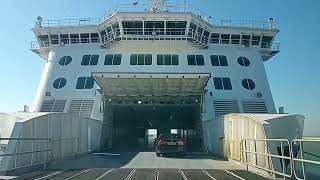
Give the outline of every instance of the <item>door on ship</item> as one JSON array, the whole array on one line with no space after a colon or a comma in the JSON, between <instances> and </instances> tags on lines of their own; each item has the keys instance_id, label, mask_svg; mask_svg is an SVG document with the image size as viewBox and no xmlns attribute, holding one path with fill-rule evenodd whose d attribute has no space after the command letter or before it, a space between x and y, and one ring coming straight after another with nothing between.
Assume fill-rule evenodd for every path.
<instances>
[{"instance_id":1,"label":"door on ship","mask_svg":"<svg viewBox=\"0 0 320 180\"><path fill-rule=\"evenodd\" d=\"M150 133L149 129L157 129L157 136L162 133L171 131L171 129L181 129L186 139L190 138L190 148L192 143L198 141L197 139L201 139L201 131L202 125L201 114L202 100L205 92L204 88L210 78L210 74L179 74L129 73L93 73L93 77L101 89L99 91L103 98L104 112L104 119L101 140L101 145L108 148L124 150L145 150L150 148L149 140L145 135Z\"/></svg>"}]
</instances>

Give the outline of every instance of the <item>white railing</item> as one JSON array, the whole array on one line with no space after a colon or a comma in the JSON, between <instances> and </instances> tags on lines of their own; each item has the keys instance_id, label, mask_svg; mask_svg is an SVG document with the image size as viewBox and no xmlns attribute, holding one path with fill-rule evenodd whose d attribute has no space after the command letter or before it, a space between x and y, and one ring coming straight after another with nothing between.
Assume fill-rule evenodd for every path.
<instances>
[{"instance_id":1,"label":"white railing","mask_svg":"<svg viewBox=\"0 0 320 180\"><path fill-rule=\"evenodd\" d=\"M294 177L299 180L304 180L308 178L312 179L320 177L320 173L316 170L320 168L320 155L308 152L305 151L309 150L304 148L306 146L314 148L315 146L317 153L320 148L320 141L319 137L314 139L295 139L290 142L286 139L245 139L241 140L240 146L235 146L235 141L229 140L224 142L224 152L227 157L237 160L238 154L233 152L239 152L234 148L239 148L241 153L240 156L240 160L243 164L247 165L247 171L249 166L263 170L281 176L290 178ZM280 159L281 165L281 170L277 170L272 162L273 159ZM312 159L306 159L306 154L310 157L315 157ZM260 156L260 161L258 161L258 156ZM296 165L301 162L301 166ZM265 157L264 161L261 157ZM310 166L306 166L307 163Z\"/></svg>"},{"instance_id":2,"label":"white railing","mask_svg":"<svg viewBox=\"0 0 320 180\"><path fill-rule=\"evenodd\" d=\"M215 26L228 27L256 28L263 29L277 29L277 23L268 21L239 20L221 20L215 19L211 16L196 8L191 4L168 4L164 11L165 12L189 12L209 23ZM105 13L102 17L98 18L90 18L74 19L52 20L46 20L41 22L37 21L35 23L35 27L50 27L73 26L97 25L113 16L115 14L121 12L148 12L151 6L150 4L140 4L130 3L128 4L119 4L115 6L109 11Z\"/></svg>"},{"instance_id":3,"label":"white railing","mask_svg":"<svg viewBox=\"0 0 320 180\"><path fill-rule=\"evenodd\" d=\"M1 159L1 172L14 170L17 169L21 168L25 168L42 164L44 169L45 169L47 164L49 161L49 154L51 151L51 149L49 145L51 139L49 138L0 138L0 141L9 141L8 144L7 148L15 147L9 153L3 154L0 155ZM43 154L40 157L39 154ZM7 158L9 157L13 157L13 159L11 158Z\"/></svg>"},{"instance_id":4,"label":"white railing","mask_svg":"<svg viewBox=\"0 0 320 180\"><path fill-rule=\"evenodd\" d=\"M45 20L40 22L38 21L35 22L35 27L54 27L71 26L81 26L96 25L100 23L101 21L101 19L97 18L85 18L81 19L71 19L53 20Z\"/></svg>"},{"instance_id":5,"label":"white railing","mask_svg":"<svg viewBox=\"0 0 320 180\"><path fill-rule=\"evenodd\" d=\"M290 151L291 151L291 147L290 142L286 139L243 139L241 142L241 162L247 165L247 170L249 166L254 167L260 169L285 177L292 177L293 173L292 172L292 159ZM278 171L274 169L271 164L271 158L276 158L281 160L281 162L282 168L281 166L282 171ZM265 161L264 165L259 165L258 160L258 156L260 156L264 157ZM270 146L279 147L280 147L280 150L281 154L276 154L278 149L274 149L270 150ZM286 167L286 162L284 161L288 161L288 167L290 168L289 173L287 172ZM288 150L289 155L285 155L285 150L286 146ZM263 145L263 148L260 147L261 143ZM274 146L275 142L278 146ZM258 146L257 143L260 143ZM254 158L249 158L249 157L253 157Z\"/></svg>"},{"instance_id":6,"label":"white railing","mask_svg":"<svg viewBox=\"0 0 320 180\"><path fill-rule=\"evenodd\" d=\"M84 38L78 37L80 38L66 38L54 39L42 41L40 39L39 42L35 41L30 42L30 49L36 49L49 47L52 45L58 45L73 44L77 44L82 43L80 44L95 43L100 43L100 39L99 37L89 38Z\"/></svg>"},{"instance_id":7,"label":"white railing","mask_svg":"<svg viewBox=\"0 0 320 180\"><path fill-rule=\"evenodd\" d=\"M46 137L40 137L36 138L0 138L0 141L8 141L8 144L6 148L15 148L13 149L8 149L3 152L8 151L8 153L0 154L1 161L0 168L1 166L0 173L12 171L19 169L42 165L43 169L45 169L50 161L64 158L69 157L76 155L80 153L80 139L76 138L54 139Z\"/></svg>"},{"instance_id":8,"label":"white railing","mask_svg":"<svg viewBox=\"0 0 320 180\"><path fill-rule=\"evenodd\" d=\"M300 152L297 153L298 157L300 154L300 158L296 157L292 157L293 163L294 175L296 179L301 180L305 180L307 175L306 174L306 169L305 164L309 164L314 165L319 167L318 169L320 169L320 158L319 155L317 155L311 154L311 156L314 156L318 158L319 160L319 161L312 160L308 159L305 159L304 153L309 154L311 153L305 152L305 150L303 144L306 143L313 143L313 145L316 144L320 147L320 139L296 139L292 141L291 144L292 150L291 148L291 153L294 154L294 145L295 147L296 145ZM300 162L301 164L302 176L303 176L302 178L298 176L298 175L296 167L297 168L296 162ZM320 153L319 151L318 153Z\"/></svg>"}]
</instances>

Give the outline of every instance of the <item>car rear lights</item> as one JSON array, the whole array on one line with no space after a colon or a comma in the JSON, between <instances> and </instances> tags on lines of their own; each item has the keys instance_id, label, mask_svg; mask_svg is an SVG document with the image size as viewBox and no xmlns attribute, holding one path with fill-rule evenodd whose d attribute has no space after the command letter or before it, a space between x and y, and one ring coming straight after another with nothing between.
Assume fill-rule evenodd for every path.
<instances>
[{"instance_id":1,"label":"car rear lights","mask_svg":"<svg viewBox=\"0 0 320 180\"><path fill-rule=\"evenodd\" d=\"M177 144L182 146L186 143L182 140L180 140L177 142Z\"/></svg>"},{"instance_id":2,"label":"car rear lights","mask_svg":"<svg viewBox=\"0 0 320 180\"><path fill-rule=\"evenodd\" d=\"M163 140L159 140L158 145L163 145L167 143Z\"/></svg>"}]
</instances>

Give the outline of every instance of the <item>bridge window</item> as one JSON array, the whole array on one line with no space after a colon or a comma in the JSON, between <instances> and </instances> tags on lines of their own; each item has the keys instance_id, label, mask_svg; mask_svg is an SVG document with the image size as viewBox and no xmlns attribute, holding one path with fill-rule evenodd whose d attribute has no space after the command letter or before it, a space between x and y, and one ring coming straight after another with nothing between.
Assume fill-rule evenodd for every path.
<instances>
[{"instance_id":1,"label":"bridge window","mask_svg":"<svg viewBox=\"0 0 320 180\"><path fill-rule=\"evenodd\" d=\"M59 44L59 38L58 34L53 34L55 35L50 35L50 38L51 44Z\"/></svg>"},{"instance_id":2,"label":"bridge window","mask_svg":"<svg viewBox=\"0 0 320 180\"><path fill-rule=\"evenodd\" d=\"M257 36L253 35L252 38L251 44L254 45L259 45L260 43L261 36Z\"/></svg>"},{"instance_id":3,"label":"bridge window","mask_svg":"<svg viewBox=\"0 0 320 180\"><path fill-rule=\"evenodd\" d=\"M250 65L250 62L248 58L244 57L239 57L237 60L240 65L246 67Z\"/></svg>"},{"instance_id":4,"label":"bridge window","mask_svg":"<svg viewBox=\"0 0 320 180\"><path fill-rule=\"evenodd\" d=\"M92 43L99 43L100 41L99 34L97 33L92 33L90 34L91 42Z\"/></svg>"},{"instance_id":5,"label":"bridge window","mask_svg":"<svg viewBox=\"0 0 320 180\"><path fill-rule=\"evenodd\" d=\"M210 57L212 66L228 66L228 64L226 56L218 55L211 55Z\"/></svg>"},{"instance_id":6,"label":"bridge window","mask_svg":"<svg viewBox=\"0 0 320 180\"><path fill-rule=\"evenodd\" d=\"M143 22L141 21L124 21L122 22L123 30L125 35L142 35L143 33Z\"/></svg>"},{"instance_id":7,"label":"bridge window","mask_svg":"<svg viewBox=\"0 0 320 180\"><path fill-rule=\"evenodd\" d=\"M41 47L46 47L50 45L49 38L49 36L47 35L38 35L38 39Z\"/></svg>"},{"instance_id":8,"label":"bridge window","mask_svg":"<svg viewBox=\"0 0 320 180\"><path fill-rule=\"evenodd\" d=\"M238 35L232 34L231 37L231 44L240 44L240 35Z\"/></svg>"},{"instance_id":9,"label":"bridge window","mask_svg":"<svg viewBox=\"0 0 320 180\"><path fill-rule=\"evenodd\" d=\"M119 65L121 64L121 60L122 56L121 54L109 54L105 56L105 60L104 65Z\"/></svg>"},{"instance_id":10,"label":"bridge window","mask_svg":"<svg viewBox=\"0 0 320 180\"><path fill-rule=\"evenodd\" d=\"M197 31L197 25L191 22L190 24L189 31L189 37L197 37L195 35Z\"/></svg>"},{"instance_id":11,"label":"bridge window","mask_svg":"<svg viewBox=\"0 0 320 180\"><path fill-rule=\"evenodd\" d=\"M214 80L214 83L215 89L220 90L232 90L232 87L230 78L222 77L216 77L212 80Z\"/></svg>"},{"instance_id":12,"label":"bridge window","mask_svg":"<svg viewBox=\"0 0 320 180\"><path fill-rule=\"evenodd\" d=\"M71 44L79 43L79 34L70 34L70 40Z\"/></svg>"},{"instance_id":13,"label":"bridge window","mask_svg":"<svg viewBox=\"0 0 320 180\"><path fill-rule=\"evenodd\" d=\"M92 89L94 85L94 78L92 77L79 77L77 81L76 89Z\"/></svg>"},{"instance_id":14,"label":"bridge window","mask_svg":"<svg viewBox=\"0 0 320 180\"><path fill-rule=\"evenodd\" d=\"M241 44L246 46L247 48L250 44L250 41L251 35L242 35L242 39Z\"/></svg>"},{"instance_id":15,"label":"bridge window","mask_svg":"<svg viewBox=\"0 0 320 180\"><path fill-rule=\"evenodd\" d=\"M157 65L178 65L179 63L178 55L163 54L159 54L158 56L157 54Z\"/></svg>"},{"instance_id":16,"label":"bridge window","mask_svg":"<svg viewBox=\"0 0 320 180\"><path fill-rule=\"evenodd\" d=\"M187 55L188 63L188 65L199 66L204 66L204 56L202 55Z\"/></svg>"},{"instance_id":17,"label":"bridge window","mask_svg":"<svg viewBox=\"0 0 320 180\"><path fill-rule=\"evenodd\" d=\"M116 34L116 36L120 36L120 30L119 23L117 22L113 24L112 27L113 30Z\"/></svg>"},{"instance_id":18,"label":"bridge window","mask_svg":"<svg viewBox=\"0 0 320 180\"><path fill-rule=\"evenodd\" d=\"M69 44L70 39L69 38L69 34L60 34L60 42L63 44Z\"/></svg>"},{"instance_id":19,"label":"bridge window","mask_svg":"<svg viewBox=\"0 0 320 180\"><path fill-rule=\"evenodd\" d=\"M130 65L152 65L152 55L150 54L132 54L130 57Z\"/></svg>"},{"instance_id":20,"label":"bridge window","mask_svg":"<svg viewBox=\"0 0 320 180\"><path fill-rule=\"evenodd\" d=\"M99 56L100 55L84 55L82 59L81 65L85 66L89 66L96 65L98 64Z\"/></svg>"},{"instance_id":21,"label":"bridge window","mask_svg":"<svg viewBox=\"0 0 320 180\"><path fill-rule=\"evenodd\" d=\"M89 33L81 33L80 35L80 39L81 43L90 43Z\"/></svg>"},{"instance_id":22,"label":"bridge window","mask_svg":"<svg viewBox=\"0 0 320 180\"><path fill-rule=\"evenodd\" d=\"M144 29L145 27L144 31L145 35L164 35L164 21L145 21L144 24Z\"/></svg>"},{"instance_id":23,"label":"bridge window","mask_svg":"<svg viewBox=\"0 0 320 180\"><path fill-rule=\"evenodd\" d=\"M66 81L67 82L65 78L60 78L56 79L53 83L53 87L56 89L60 89L62 88L66 85Z\"/></svg>"},{"instance_id":24,"label":"bridge window","mask_svg":"<svg viewBox=\"0 0 320 180\"><path fill-rule=\"evenodd\" d=\"M210 39L210 43L220 43L220 34L214 33L212 33Z\"/></svg>"},{"instance_id":25,"label":"bridge window","mask_svg":"<svg viewBox=\"0 0 320 180\"><path fill-rule=\"evenodd\" d=\"M62 57L59 61L59 64L63 66L65 66L71 63L72 59L72 57L70 56L66 56Z\"/></svg>"},{"instance_id":26,"label":"bridge window","mask_svg":"<svg viewBox=\"0 0 320 180\"><path fill-rule=\"evenodd\" d=\"M221 34L221 44L229 44L230 42L230 34Z\"/></svg>"},{"instance_id":27,"label":"bridge window","mask_svg":"<svg viewBox=\"0 0 320 180\"><path fill-rule=\"evenodd\" d=\"M205 30L204 31L202 38L202 42L206 44L208 43L209 39L209 33L210 35L209 31Z\"/></svg>"},{"instance_id":28,"label":"bridge window","mask_svg":"<svg viewBox=\"0 0 320 180\"><path fill-rule=\"evenodd\" d=\"M273 37L271 36L262 36L261 48L270 48L272 44Z\"/></svg>"},{"instance_id":29,"label":"bridge window","mask_svg":"<svg viewBox=\"0 0 320 180\"><path fill-rule=\"evenodd\" d=\"M242 81L242 86L246 89L251 90L255 89L256 86L253 80L249 79L245 79L243 80Z\"/></svg>"},{"instance_id":30,"label":"bridge window","mask_svg":"<svg viewBox=\"0 0 320 180\"><path fill-rule=\"evenodd\" d=\"M166 24L166 35L185 35L186 28L187 22L188 21L167 21Z\"/></svg>"}]
</instances>

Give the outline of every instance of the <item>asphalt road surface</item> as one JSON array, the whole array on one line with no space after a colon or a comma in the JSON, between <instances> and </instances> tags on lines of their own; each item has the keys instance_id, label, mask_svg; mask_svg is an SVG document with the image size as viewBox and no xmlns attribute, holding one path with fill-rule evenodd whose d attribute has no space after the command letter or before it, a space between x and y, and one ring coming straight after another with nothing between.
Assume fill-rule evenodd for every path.
<instances>
[{"instance_id":1,"label":"asphalt road surface","mask_svg":"<svg viewBox=\"0 0 320 180\"><path fill-rule=\"evenodd\" d=\"M252 173L246 171L234 162L232 162L222 159L218 159L204 153L190 153L183 157L157 157L154 152L138 152L134 153L122 153L118 156L114 156L99 154L92 154L71 159L54 162L49 166L47 171L39 171L17 177L16 179L23 179L44 180L48 179L53 180L69 180L73 179L78 180L217 180L221 179L226 180L239 180L248 179L259 180L264 178Z\"/></svg>"},{"instance_id":2,"label":"asphalt road surface","mask_svg":"<svg viewBox=\"0 0 320 180\"><path fill-rule=\"evenodd\" d=\"M72 180L70 179L79 180L221 180L241 180L246 179L261 180L266 179L255 174L241 170L242 171L236 170L225 170L203 169L129 169L125 168L111 169L104 169L101 168L97 169L70 170L54 171L44 171L36 172L29 174L16 178L22 180L22 179L39 180Z\"/></svg>"}]
</instances>

